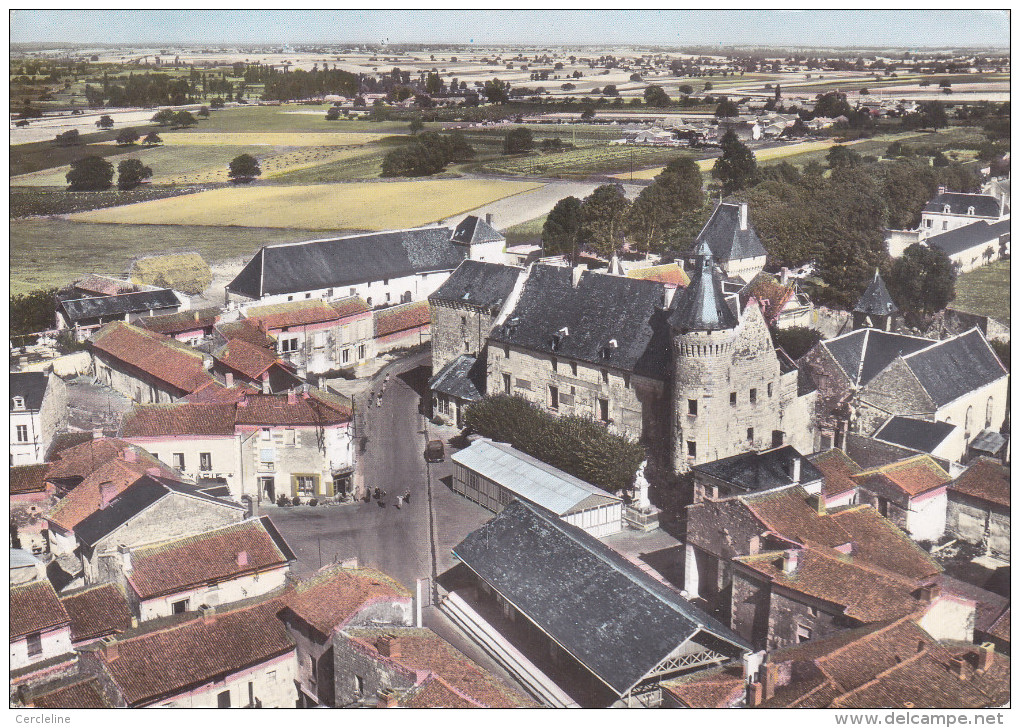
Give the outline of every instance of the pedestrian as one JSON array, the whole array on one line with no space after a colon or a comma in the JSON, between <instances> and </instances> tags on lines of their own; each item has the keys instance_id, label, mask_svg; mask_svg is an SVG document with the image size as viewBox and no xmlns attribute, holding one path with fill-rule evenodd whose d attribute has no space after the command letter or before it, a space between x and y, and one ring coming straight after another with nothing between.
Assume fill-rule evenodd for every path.
<instances>
[{"instance_id":1,"label":"pedestrian","mask_svg":"<svg viewBox=\"0 0 1020 728\"><path fill-rule=\"evenodd\" d=\"M377 406L381 407L382 395L381 391L378 395L377 402Z\"/></svg>"},{"instance_id":2,"label":"pedestrian","mask_svg":"<svg viewBox=\"0 0 1020 728\"><path fill-rule=\"evenodd\" d=\"M368 406L371 407L374 399L375 397L375 393L373 390L370 394L368 401Z\"/></svg>"},{"instance_id":3,"label":"pedestrian","mask_svg":"<svg viewBox=\"0 0 1020 728\"><path fill-rule=\"evenodd\" d=\"M404 494L403 499L404 501L409 504L411 495L410 490L409 490Z\"/></svg>"},{"instance_id":4,"label":"pedestrian","mask_svg":"<svg viewBox=\"0 0 1020 728\"><path fill-rule=\"evenodd\" d=\"M397 509L400 509L401 505L403 501L403 496L397 496L395 505Z\"/></svg>"}]
</instances>

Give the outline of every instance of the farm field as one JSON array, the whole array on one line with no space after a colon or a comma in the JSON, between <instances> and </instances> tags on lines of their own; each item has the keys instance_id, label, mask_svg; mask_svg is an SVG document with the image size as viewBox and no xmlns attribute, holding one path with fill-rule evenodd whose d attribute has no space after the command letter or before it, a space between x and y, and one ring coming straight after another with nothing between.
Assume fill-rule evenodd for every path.
<instances>
[{"instance_id":1,"label":"farm field","mask_svg":"<svg viewBox=\"0 0 1020 728\"><path fill-rule=\"evenodd\" d=\"M402 180L391 182L359 182L343 184L303 185L259 185L217 189L185 196L75 214L68 219L84 222L133 224L208 225L329 230L349 229L382 230L422 225L468 211L493 201L542 187L541 183L491 180Z\"/></svg>"},{"instance_id":2,"label":"farm field","mask_svg":"<svg viewBox=\"0 0 1020 728\"><path fill-rule=\"evenodd\" d=\"M531 220L509 227L503 232L508 246L527 244L537 244L541 242L542 231L546 221L548 214L544 214Z\"/></svg>"},{"instance_id":3,"label":"farm field","mask_svg":"<svg viewBox=\"0 0 1020 728\"><path fill-rule=\"evenodd\" d=\"M321 237L321 231L277 228L246 228L242 231L230 227L206 226L93 224L57 219L36 219L10 222L10 294L24 293L36 289L63 286L81 275L92 272L118 275L126 272L134 257L174 252L197 251L211 264L248 258L263 245Z\"/></svg>"},{"instance_id":4,"label":"farm field","mask_svg":"<svg viewBox=\"0 0 1020 728\"><path fill-rule=\"evenodd\" d=\"M954 308L971 313L989 316L1007 325L1010 325L1010 275L1011 261L1007 260L990 264L959 276L956 285L956 299L949 305Z\"/></svg>"},{"instance_id":5,"label":"farm field","mask_svg":"<svg viewBox=\"0 0 1020 728\"><path fill-rule=\"evenodd\" d=\"M494 174L554 177L579 177L602 174L615 176L621 179L629 179L630 173L620 171L634 166L634 179L649 179L662 170L660 165L651 176L641 176L638 168L652 164L664 165L679 156L690 155L689 151L648 147L630 147L622 145L587 147L563 152L492 160L477 167L475 171Z\"/></svg>"}]
</instances>

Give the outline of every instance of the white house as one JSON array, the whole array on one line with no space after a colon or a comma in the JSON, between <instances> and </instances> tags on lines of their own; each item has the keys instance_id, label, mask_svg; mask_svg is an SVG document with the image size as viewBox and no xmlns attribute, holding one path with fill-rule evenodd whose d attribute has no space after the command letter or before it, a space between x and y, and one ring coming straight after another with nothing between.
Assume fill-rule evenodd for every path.
<instances>
[{"instance_id":1,"label":"white house","mask_svg":"<svg viewBox=\"0 0 1020 728\"><path fill-rule=\"evenodd\" d=\"M17 671L43 661L56 660L64 655L69 661L73 656L71 641L70 619L50 582L45 579L11 587L10 592L10 670Z\"/></svg>"},{"instance_id":2,"label":"white house","mask_svg":"<svg viewBox=\"0 0 1020 728\"><path fill-rule=\"evenodd\" d=\"M922 212L920 228L922 237L926 238L980 221L993 223L1008 217L1009 209L1003 200L991 195L950 192L944 187L940 187L936 196L926 204Z\"/></svg>"},{"instance_id":3,"label":"white house","mask_svg":"<svg viewBox=\"0 0 1020 728\"><path fill-rule=\"evenodd\" d=\"M10 387L9 451L10 457L10 466L35 464L43 462L49 446L61 423L67 420L66 389L63 381L51 373L37 372L12 372L9 379Z\"/></svg>"}]
</instances>

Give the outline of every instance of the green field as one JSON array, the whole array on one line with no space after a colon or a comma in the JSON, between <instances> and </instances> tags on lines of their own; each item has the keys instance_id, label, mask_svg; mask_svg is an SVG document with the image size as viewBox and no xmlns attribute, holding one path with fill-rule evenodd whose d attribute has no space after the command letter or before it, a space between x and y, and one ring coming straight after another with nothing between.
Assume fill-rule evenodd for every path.
<instances>
[{"instance_id":1,"label":"green field","mask_svg":"<svg viewBox=\"0 0 1020 728\"><path fill-rule=\"evenodd\" d=\"M220 109L212 111L210 118L200 121L194 132L374 132L384 134L409 133L408 122L374 122L362 120L347 120L327 121L325 117L329 104L316 105L286 104L278 106L261 106L253 105Z\"/></svg>"},{"instance_id":2,"label":"green field","mask_svg":"<svg viewBox=\"0 0 1020 728\"><path fill-rule=\"evenodd\" d=\"M548 215L546 214L508 228L503 232L508 246L527 244L540 244L542 231Z\"/></svg>"},{"instance_id":3,"label":"green field","mask_svg":"<svg viewBox=\"0 0 1020 728\"><path fill-rule=\"evenodd\" d=\"M1006 260L987 265L959 276L956 285L956 298L949 306L963 311L991 317L1007 325L1010 325L1010 261Z\"/></svg>"},{"instance_id":4,"label":"green field","mask_svg":"<svg viewBox=\"0 0 1020 728\"><path fill-rule=\"evenodd\" d=\"M210 263L247 258L264 245L321 237L321 231L294 229L236 228L213 226L90 224L59 220L27 220L10 222L10 285L12 294L23 293L34 289L63 286L83 274L92 272L116 275L127 272L133 257L174 252L197 251Z\"/></svg>"},{"instance_id":5,"label":"green field","mask_svg":"<svg viewBox=\"0 0 1020 728\"><path fill-rule=\"evenodd\" d=\"M557 177L583 177L602 174L607 175L617 173L623 179L633 168L635 179L639 177L638 170L655 165L663 166L680 156L691 155L690 151L672 148L639 147L620 145L588 147L562 152L495 159L484 163L476 169L480 172L503 175Z\"/></svg>"}]
</instances>

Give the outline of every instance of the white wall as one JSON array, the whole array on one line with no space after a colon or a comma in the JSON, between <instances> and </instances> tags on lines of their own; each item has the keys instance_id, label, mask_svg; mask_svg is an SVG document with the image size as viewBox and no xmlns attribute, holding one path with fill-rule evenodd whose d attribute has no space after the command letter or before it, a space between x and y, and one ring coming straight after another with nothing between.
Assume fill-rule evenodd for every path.
<instances>
[{"instance_id":1,"label":"white wall","mask_svg":"<svg viewBox=\"0 0 1020 728\"><path fill-rule=\"evenodd\" d=\"M906 530L914 541L924 540L935 541L942 537L945 533L948 502L946 489L942 488L937 494L922 498L916 498L912 500L906 518Z\"/></svg>"},{"instance_id":2,"label":"white wall","mask_svg":"<svg viewBox=\"0 0 1020 728\"><path fill-rule=\"evenodd\" d=\"M159 704L163 707L199 708L217 708L217 695L225 691L230 693L231 707L243 707L249 703L249 682L253 683L254 698L260 700L263 708L296 708L297 694L295 683L297 676L297 666L296 653L292 650L284 655L265 662L248 669L230 674L224 680L208 684L187 693L180 694Z\"/></svg>"},{"instance_id":3,"label":"white wall","mask_svg":"<svg viewBox=\"0 0 1020 728\"><path fill-rule=\"evenodd\" d=\"M217 475L225 477L232 496L239 498L242 494L255 492L242 487L239 435L202 437L196 436L146 437L124 438L125 440L142 448L166 464L174 466L173 453L180 453L184 455L184 467L182 471L186 476L194 478L200 475L207 477ZM211 469L207 471L200 470L201 453L209 453L211 457Z\"/></svg>"},{"instance_id":4,"label":"white wall","mask_svg":"<svg viewBox=\"0 0 1020 728\"><path fill-rule=\"evenodd\" d=\"M32 657L28 657L28 646L27 639L23 638L10 643L10 669L14 670L61 655L72 653L71 638L69 627L66 626L43 632L41 636L42 653Z\"/></svg>"},{"instance_id":5,"label":"white wall","mask_svg":"<svg viewBox=\"0 0 1020 728\"><path fill-rule=\"evenodd\" d=\"M289 294L268 295L258 300L245 302L241 306L242 311L248 307L315 299L332 301L353 296L360 296L374 308L390 304L399 304L404 293L411 292L411 303L426 299L452 274L452 269L438 272L415 274L396 278L365 282L334 289L317 289Z\"/></svg>"},{"instance_id":6,"label":"white wall","mask_svg":"<svg viewBox=\"0 0 1020 728\"><path fill-rule=\"evenodd\" d=\"M10 465L14 466L41 463L45 454L43 450L43 438L41 430L41 419L39 414L26 411L22 412L11 411L10 418L9 441ZM28 441L20 443L17 438L17 429L19 425L26 427Z\"/></svg>"},{"instance_id":7,"label":"white wall","mask_svg":"<svg viewBox=\"0 0 1020 728\"><path fill-rule=\"evenodd\" d=\"M288 566L282 566L260 574L251 574L227 581L183 591L142 601L139 605L140 621L145 621L173 615L173 603L185 599L189 599L188 610L195 611L203 604L215 607L262 595L285 585Z\"/></svg>"},{"instance_id":8,"label":"white wall","mask_svg":"<svg viewBox=\"0 0 1020 728\"><path fill-rule=\"evenodd\" d=\"M949 422L960 427L961 431L966 431L966 418L968 409L972 407L969 435L965 440L963 449L985 429L986 413L989 397L992 401L991 428L996 430L1002 425L1006 412L1006 399L1008 391L1008 377L1004 374L1000 379L985 386L968 393L936 410L934 417L936 421ZM960 461L963 454L962 450L953 460Z\"/></svg>"}]
</instances>

